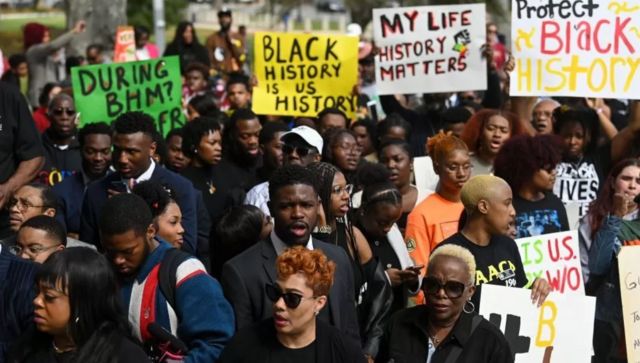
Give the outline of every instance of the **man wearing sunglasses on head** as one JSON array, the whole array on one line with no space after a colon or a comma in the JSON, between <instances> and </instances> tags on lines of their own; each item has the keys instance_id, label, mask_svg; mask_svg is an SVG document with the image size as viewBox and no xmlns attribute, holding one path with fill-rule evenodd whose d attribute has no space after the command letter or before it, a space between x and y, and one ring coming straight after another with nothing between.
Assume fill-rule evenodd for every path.
<instances>
[{"instance_id":1,"label":"man wearing sunglasses on head","mask_svg":"<svg viewBox=\"0 0 640 363\"><path fill-rule=\"evenodd\" d=\"M276 271L275 266L276 258L288 248L296 246L305 246L310 250L320 249L336 266L335 284L331 287L327 307L318 309L320 319L328 322L353 339L359 340L359 330L355 306L353 271L348 257L341 247L316 240L311 237L311 232L317 224L319 201L314 178L308 169L299 165L287 165L275 172L270 180L269 191L270 198L269 205L274 223L273 229L268 239L257 243L246 251L230 260L223 267L221 280L225 294L235 310L236 322L238 330L272 316L272 307L264 287L267 284L273 284L276 280Z\"/></svg>"},{"instance_id":2,"label":"man wearing sunglasses on head","mask_svg":"<svg viewBox=\"0 0 640 363\"><path fill-rule=\"evenodd\" d=\"M284 251L276 260L276 282L265 284L265 292L270 302L273 316L238 332L225 349L219 362L249 363L270 362L303 362L307 363L318 362L328 363L339 362L365 362L359 346L346 337L338 330L317 317L326 304L330 289L334 281L335 263L331 262L320 250L308 250L301 245Z\"/></svg>"},{"instance_id":3,"label":"man wearing sunglasses on head","mask_svg":"<svg viewBox=\"0 0 640 363\"><path fill-rule=\"evenodd\" d=\"M82 170L82 161L80 145L77 139L77 133L78 113L76 112L73 98L67 94L61 93L54 97L50 103L47 112L51 125L42 135L42 141L45 151L45 164L38 176L39 182L52 186L59 183L67 177L74 175Z\"/></svg>"},{"instance_id":4,"label":"man wearing sunglasses on head","mask_svg":"<svg viewBox=\"0 0 640 363\"><path fill-rule=\"evenodd\" d=\"M433 363L449 362L466 363L512 363L514 360L508 343L500 330L481 316L477 315L475 305L470 301L475 291L475 278L476 264L473 255L465 248L450 244L436 249L430 256L427 274L422 283L422 287L427 303L403 310L395 315L387 326L376 362Z\"/></svg>"},{"instance_id":5,"label":"man wearing sunglasses on head","mask_svg":"<svg viewBox=\"0 0 640 363\"><path fill-rule=\"evenodd\" d=\"M279 138L282 142L283 165L290 165L294 164L304 166L320 161L323 145L323 140L319 133L311 127L305 126L299 126L284 134ZM262 210L266 215L270 215L270 211L267 205L269 198L269 181L257 185L247 193L244 203L256 206Z\"/></svg>"}]
</instances>

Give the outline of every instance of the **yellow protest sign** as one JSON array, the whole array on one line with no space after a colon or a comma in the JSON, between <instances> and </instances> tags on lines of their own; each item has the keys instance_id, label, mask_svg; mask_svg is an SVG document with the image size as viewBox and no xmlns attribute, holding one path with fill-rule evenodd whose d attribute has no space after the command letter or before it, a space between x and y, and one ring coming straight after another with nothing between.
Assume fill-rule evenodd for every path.
<instances>
[{"instance_id":1,"label":"yellow protest sign","mask_svg":"<svg viewBox=\"0 0 640 363\"><path fill-rule=\"evenodd\" d=\"M325 108L332 107L340 109L352 118L357 108L357 96L352 93L357 82L358 62L358 38L353 36L256 32L255 37L255 59L254 72L258 84L253 90L253 111L258 114L314 117Z\"/></svg>"}]
</instances>

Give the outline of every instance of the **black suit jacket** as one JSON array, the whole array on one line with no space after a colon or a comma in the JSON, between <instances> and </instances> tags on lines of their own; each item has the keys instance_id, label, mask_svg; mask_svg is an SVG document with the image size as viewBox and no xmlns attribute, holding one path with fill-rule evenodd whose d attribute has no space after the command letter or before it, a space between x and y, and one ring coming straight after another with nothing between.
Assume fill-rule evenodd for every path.
<instances>
[{"instance_id":1,"label":"black suit jacket","mask_svg":"<svg viewBox=\"0 0 640 363\"><path fill-rule=\"evenodd\" d=\"M202 197L196 193L191 182L179 175L168 170L157 164L156 165L150 180L169 186L175 194L174 198L179 206L182 214L182 225L185 231L183 250L195 254L197 247L197 199ZM111 189L112 182L121 180L121 176L118 172L114 172L89 185L84 195L82 207L79 240L95 244L100 251L102 248L99 237L99 218L101 214L101 210L108 199L108 189Z\"/></svg>"},{"instance_id":2,"label":"black suit jacket","mask_svg":"<svg viewBox=\"0 0 640 363\"><path fill-rule=\"evenodd\" d=\"M273 304L266 295L265 288L266 283L274 283L277 277L275 265L277 254L270 239L258 243L223 265L221 281L225 295L234 308L238 329L257 323L272 316L272 308ZM313 247L323 251L328 258L336 264L334 282L329 294L328 304L330 323L337 328L344 334L353 338L360 342L359 331L354 294L354 281L352 268L348 257L342 248L313 239Z\"/></svg>"}]
</instances>

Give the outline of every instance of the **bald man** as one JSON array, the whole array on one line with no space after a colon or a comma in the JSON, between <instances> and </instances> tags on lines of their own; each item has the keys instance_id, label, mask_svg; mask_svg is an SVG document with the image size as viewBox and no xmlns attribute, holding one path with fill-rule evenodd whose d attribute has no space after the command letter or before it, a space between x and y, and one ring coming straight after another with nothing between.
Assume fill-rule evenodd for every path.
<instances>
[{"instance_id":1,"label":"bald man","mask_svg":"<svg viewBox=\"0 0 640 363\"><path fill-rule=\"evenodd\" d=\"M553 134L553 112L556 108L560 106L560 103L552 99L543 99L538 102L534 107L532 111L532 119L531 121L534 128L538 134Z\"/></svg>"},{"instance_id":2,"label":"bald man","mask_svg":"<svg viewBox=\"0 0 640 363\"><path fill-rule=\"evenodd\" d=\"M503 179L489 175L481 175L471 178L463 187L461 193L461 200L464 206L466 221L461 231L443 241L441 245L454 244L470 249L476 260L475 284L477 288L476 292L471 300L477 308L479 304L482 284L486 283L511 287L525 287L528 283L517 245L508 235L515 218L515 210L512 204L512 192L509 186ZM550 290L548 283L545 279L536 279L532 286L532 300L540 306L545 300Z\"/></svg>"}]
</instances>

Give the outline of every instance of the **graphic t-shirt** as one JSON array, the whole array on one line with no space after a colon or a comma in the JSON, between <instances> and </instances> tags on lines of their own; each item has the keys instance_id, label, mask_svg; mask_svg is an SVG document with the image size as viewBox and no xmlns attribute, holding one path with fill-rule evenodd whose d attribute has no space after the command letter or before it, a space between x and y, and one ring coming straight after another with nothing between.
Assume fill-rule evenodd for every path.
<instances>
[{"instance_id":1,"label":"graphic t-shirt","mask_svg":"<svg viewBox=\"0 0 640 363\"><path fill-rule=\"evenodd\" d=\"M532 201L526 200L518 196L514 196L513 203L516 213L516 218L517 238L536 236L544 234L566 231L570 230L567 214L564 206L561 200L549 191L542 200L536 201Z\"/></svg>"},{"instance_id":2,"label":"graphic t-shirt","mask_svg":"<svg viewBox=\"0 0 640 363\"><path fill-rule=\"evenodd\" d=\"M558 164L556 168L557 175L553 191L555 195L559 197L563 203L579 203L579 217L581 218L587 214L590 203L595 200L600 189L606 177L611 162L610 149L610 145L605 145L594 152L586 155L580 162L572 162L564 161Z\"/></svg>"},{"instance_id":3,"label":"graphic t-shirt","mask_svg":"<svg viewBox=\"0 0 640 363\"><path fill-rule=\"evenodd\" d=\"M457 232L459 219L464 208L461 202L452 202L444 198L437 193L433 193L415 207L413 211L409 214L405 234L405 242L410 256L416 265L420 265L427 266L431 251L441 242ZM423 275L426 268L422 268Z\"/></svg>"},{"instance_id":4,"label":"graphic t-shirt","mask_svg":"<svg viewBox=\"0 0 640 363\"><path fill-rule=\"evenodd\" d=\"M476 263L476 273L475 284L477 288L476 292L472 298L477 310L479 306L482 285L485 283L510 287L524 287L528 282L524 269L519 251L515 241L504 235L496 235L491 238L490 243L486 246L479 246L468 239L461 233L457 233L444 241L439 245L452 244L461 246L469 250L474 256Z\"/></svg>"}]
</instances>

